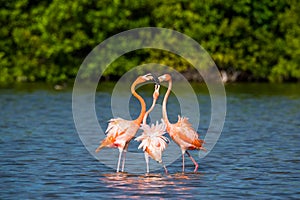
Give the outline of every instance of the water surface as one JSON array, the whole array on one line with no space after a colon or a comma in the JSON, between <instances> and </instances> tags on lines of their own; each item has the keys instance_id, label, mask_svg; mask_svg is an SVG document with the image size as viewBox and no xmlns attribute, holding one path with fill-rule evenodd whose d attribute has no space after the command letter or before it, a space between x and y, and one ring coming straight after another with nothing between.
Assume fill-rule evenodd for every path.
<instances>
[{"instance_id":1,"label":"water surface","mask_svg":"<svg viewBox=\"0 0 300 200\"><path fill-rule=\"evenodd\" d=\"M75 128L72 116L72 90L55 91L46 87L39 88L28 86L17 88L0 90L0 118L1 148L0 155L1 177L0 184L1 188L0 199L40 199L53 198L60 199L139 198L146 196L148 198L176 198L181 199L190 198L221 199L225 198L254 199L260 198L267 199L279 199L300 198L299 186L300 180L300 103L299 84L284 84L280 85L266 84L234 84L226 86L227 96L227 115L222 135L212 152L202 159L198 159L197 152L191 153L200 164L198 173L193 173L193 164L186 157L186 174L181 173L181 159L176 160L173 164L168 166L170 174L165 176L162 169L152 172L148 175L124 173L115 174L115 170L102 164L87 151L79 138ZM205 133L210 119L210 103L209 96L202 85L194 85L200 103L201 115L201 123L197 132ZM99 120L101 127L106 128L106 121L112 117L109 107L111 84L104 90L99 90L96 95L97 112L103 111ZM170 117L175 120L179 110L176 98L172 96L169 103L172 109L168 110ZM151 91L146 91L141 94L146 97L146 102L151 102ZM131 106L132 114L135 117L139 109L135 106ZM141 169L145 167L144 160L140 160Z\"/></svg>"}]
</instances>

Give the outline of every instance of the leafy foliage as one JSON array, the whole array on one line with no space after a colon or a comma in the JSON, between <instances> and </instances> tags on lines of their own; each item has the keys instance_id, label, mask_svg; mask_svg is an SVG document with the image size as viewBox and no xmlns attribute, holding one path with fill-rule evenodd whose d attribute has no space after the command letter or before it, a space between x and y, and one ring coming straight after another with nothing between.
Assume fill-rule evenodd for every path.
<instances>
[{"instance_id":1,"label":"leafy foliage","mask_svg":"<svg viewBox=\"0 0 300 200\"><path fill-rule=\"evenodd\" d=\"M116 0L91 1L87 0L75 1L43 0L39 1L15 0L15 1L1 1L0 16L1 27L0 32L0 83L8 83L16 81L35 81L58 82L74 78L80 65L87 54L97 45L110 36L129 29L148 26L170 28L188 35L200 43L211 55L220 69L232 72L239 71L245 74L253 80L267 80L276 82L300 80L300 2L296 0L251 0L229 1L216 0L194 1L167 1L163 2L150 0L140 1L129 0L125 1ZM127 54L118 59L104 74L107 77L116 77L120 76L134 66L149 62L157 62L169 65L182 72L190 69L190 65L178 56L161 51L146 50L140 52Z\"/></svg>"}]
</instances>

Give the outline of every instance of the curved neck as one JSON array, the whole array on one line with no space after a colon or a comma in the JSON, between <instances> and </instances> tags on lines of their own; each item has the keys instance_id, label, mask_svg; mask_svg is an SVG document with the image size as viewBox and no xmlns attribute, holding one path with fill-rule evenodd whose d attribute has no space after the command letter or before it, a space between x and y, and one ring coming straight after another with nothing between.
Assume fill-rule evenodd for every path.
<instances>
[{"instance_id":1,"label":"curved neck","mask_svg":"<svg viewBox=\"0 0 300 200\"><path fill-rule=\"evenodd\" d=\"M168 88L163 100L162 111L163 118L166 124L167 125L171 124L170 123L168 119L166 104L167 105L168 98L170 94L172 87L172 80L171 78L168 82Z\"/></svg>"},{"instance_id":2,"label":"curved neck","mask_svg":"<svg viewBox=\"0 0 300 200\"><path fill-rule=\"evenodd\" d=\"M146 121L148 116L151 111L152 113L153 108L154 109L157 99L155 98L153 98L153 101L151 106L147 112L145 114L143 118L143 124L146 124Z\"/></svg>"},{"instance_id":3,"label":"curved neck","mask_svg":"<svg viewBox=\"0 0 300 200\"><path fill-rule=\"evenodd\" d=\"M140 114L137 119L133 120L139 125L140 125L142 121L146 111L146 105L144 100L140 95L136 93L135 88L138 83L137 82L136 80L132 85L131 87L131 91L132 95L138 99L141 105L141 110Z\"/></svg>"}]
</instances>

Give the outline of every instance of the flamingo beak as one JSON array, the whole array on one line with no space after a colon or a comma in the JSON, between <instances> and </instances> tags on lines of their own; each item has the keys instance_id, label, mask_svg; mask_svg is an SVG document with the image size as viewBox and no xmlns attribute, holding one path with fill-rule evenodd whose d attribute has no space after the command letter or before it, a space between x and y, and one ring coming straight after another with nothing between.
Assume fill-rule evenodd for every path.
<instances>
[{"instance_id":1,"label":"flamingo beak","mask_svg":"<svg viewBox=\"0 0 300 200\"><path fill-rule=\"evenodd\" d=\"M153 80L155 83L155 84L159 86L160 85L160 81L159 81L158 77L153 74L152 73Z\"/></svg>"},{"instance_id":2,"label":"flamingo beak","mask_svg":"<svg viewBox=\"0 0 300 200\"><path fill-rule=\"evenodd\" d=\"M157 76L156 76L151 73L147 73L149 74L145 74L144 76L140 76L146 81L150 81L150 80L154 82L156 86L159 86L160 84L160 82Z\"/></svg>"}]
</instances>

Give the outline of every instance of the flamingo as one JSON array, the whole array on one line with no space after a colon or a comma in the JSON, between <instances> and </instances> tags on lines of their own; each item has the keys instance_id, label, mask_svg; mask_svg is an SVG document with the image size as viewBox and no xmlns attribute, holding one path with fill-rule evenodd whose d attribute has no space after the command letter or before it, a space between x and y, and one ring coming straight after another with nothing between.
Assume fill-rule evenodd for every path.
<instances>
[{"instance_id":1,"label":"flamingo","mask_svg":"<svg viewBox=\"0 0 300 200\"><path fill-rule=\"evenodd\" d=\"M146 169L147 175L149 172L149 157L161 164L164 168L167 175L168 171L165 165L163 164L162 159L162 152L166 149L168 140L169 139L164 136L163 136L166 132L166 127L163 121L159 125L157 120L155 125L153 124L150 126L146 124L146 120L148 116L148 115L154 108L159 95L159 91L160 85L156 84L155 86L155 90L153 94L153 100L152 105L148 111L145 114L141 128L143 131L142 135L141 135L134 140L138 141L142 141L141 142L138 148L139 149L143 148L146 164Z\"/></svg>"},{"instance_id":2,"label":"flamingo","mask_svg":"<svg viewBox=\"0 0 300 200\"><path fill-rule=\"evenodd\" d=\"M136 134L141 124L146 111L146 105L144 99L140 95L136 93L135 88L137 85L153 79L153 75L150 73L143 76L139 76L133 83L131 86L131 91L132 95L138 99L141 105L141 110L139 116L134 120L127 120L120 118L114 118L109 120L109 123L105 133L107 134L105 139L104 137L99 146L95 151L96 153L100 151L103 147L110 148L119 148L119 155L117 167L117 172L119 172L121 158L124 152L121 172L125 171L124 170L125 160L125 155L128 148L128 145L131 140Z\"/></svg>"},{"instance_id":3,"label":"flamingo","mask_svg":"<svg viewBox=\"0 0 300 200\"><path fill-rule=\"evenodd\" d=\"M187 150L202 150L206 151L206 150L203 146L204 141L200 139L198 134L193 128L191 124L186 117L180 117L180 115L178 115L178 119L177 123L171 124L168 119L167 113L167 109L166 107L168 98L170 94L172 87L172 77L168 74L164 74L158 78L160 82L167 81L168 83L168 89L165 95L163 100L162 111L163 119L166 125L166 130L174 142L180 147L182 154L182 172L184 173L185 168L184 159L184 154L186 153L190 159L191 159L195 166L194 172L198 171L198 164L195 160L190 154Z\"/></svg>"}]
</instances>

